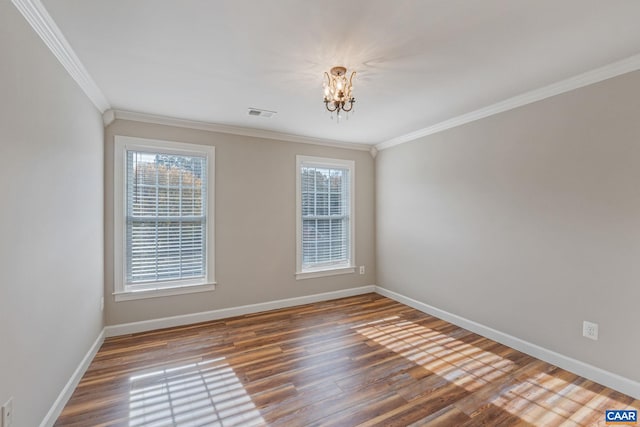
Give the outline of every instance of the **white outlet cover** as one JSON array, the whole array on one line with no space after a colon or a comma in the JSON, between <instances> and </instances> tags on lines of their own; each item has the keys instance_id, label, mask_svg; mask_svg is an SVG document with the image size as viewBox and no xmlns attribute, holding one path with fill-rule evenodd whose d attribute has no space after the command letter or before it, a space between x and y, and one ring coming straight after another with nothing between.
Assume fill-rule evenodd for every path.
<instances>
[{"instance_id":1,"label":"white outlet cover","mask_svg":"<svg viewBox=\"0 0 640 427\"><path fill-rule=\"evenodd\" d=\"M598 324L596 323L591 322L587 321L583 321L583 336L590 339L594 340L598 340Z\"/></svg>"}]
</instances>

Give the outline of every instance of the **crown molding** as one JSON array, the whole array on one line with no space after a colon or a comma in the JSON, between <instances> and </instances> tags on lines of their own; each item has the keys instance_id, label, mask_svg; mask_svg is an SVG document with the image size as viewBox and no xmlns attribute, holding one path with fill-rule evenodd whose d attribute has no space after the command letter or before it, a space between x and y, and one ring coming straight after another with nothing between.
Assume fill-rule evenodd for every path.
<instances>
[{"instance_id":1,"label":"crown molding","mask_svg":"<svg viewBox=\"0 0 640 427\"><path fill-rule=\"evenodd\" d=\"M115 111L111 109L110 109L102 113L103 123L105 128L115 121Z\"/></svg>"},{"instance_id":2,"label":"crown molding","mask_svg":"<svg viewBox=\"0 0 640 427\"><path fill-rule=\"evenodd\" d=\"M375 145L376 150L382 150L408 142L481 119L529 104L605 80L640 69L640 53L625 59L572 77L550 85L531 91L522 94L488 106L447 120L419 130L393 138Z\"/></svg>"},{"instance_id":3,"label":"crown molding","mask_svg":"<svg viewBox=\"0 0 640 427\"><path fill-rule=\"evenodd\" d=\"M107 126L116 119L186 128L244 136L290 142L318 145L346 149L362 151L369 151L372 145L336 141L290 134L253 128L249 128L198 121L174 118L137 112L126 111L122 110L109 110L102 114L105 126Z\"/></svg>"},{"instance_id":4,"label":"crown molding","mask_svg":"<svg viewBox=\"0 0 640 427\"><path fill-rule=\"evenodd\" d=\"M60 62L71 76L101 113L103 113L110 108L109 102L87 71L69 44L59 28L55 23L40 0L11 0L14 5L44 42L53 54Z\"/></svg>"}]
</instances>

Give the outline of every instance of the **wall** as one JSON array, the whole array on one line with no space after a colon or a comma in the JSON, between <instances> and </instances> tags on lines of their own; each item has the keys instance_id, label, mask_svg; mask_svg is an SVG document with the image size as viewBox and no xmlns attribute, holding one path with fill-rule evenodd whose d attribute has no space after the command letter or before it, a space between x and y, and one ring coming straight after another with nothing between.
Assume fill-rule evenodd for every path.
<instances>
[{"instance_id":1,"label":"wall","mask_svg":"<svg viewBox=\"0 0 640 427\"><path fill-rule=\"evenodd\" d=\"M640 382L638 359L640 352L639 314L640 284L640 71L622 76L382 151L376 159L377 277L380 286L625 377ZM600 339L594 342L581 336L583 319L599 323Z\"/></svg>"},{"instance_id":2,"label":"wall","mask_svg":"<svg viewBox=\"0 0 640 427\"><path fill-rule=\"evenodd\" d=\"M0 0L0 218L0 404L14 396L14 427L31 427L39 425L101 331L104 324L99 302L103 294L103 128L99 113L11 3Z\"/></svg>"},{"instance_id":3,"label":"wall","mask_svg":"<svg viewBox=\"0 0 640 427\"><path fill-rule=\"evenodd\" d=\"M107 127L105 138L105 287L107 324L112 325L186 314L309 295L375 284L374 237L374 161L368 152L217 133L205 131L120 120ZM215 291L131 301L114 302L112 294L113 290L113 161L114 135L119 135L211 145L216 149L215 193L216 261L216 280L218 284ZM296 154L348 159L356 161L356 264L366 266L366 275L350 274L312 279L296 280L295 203Z\"/></svg>"}]
</instances>

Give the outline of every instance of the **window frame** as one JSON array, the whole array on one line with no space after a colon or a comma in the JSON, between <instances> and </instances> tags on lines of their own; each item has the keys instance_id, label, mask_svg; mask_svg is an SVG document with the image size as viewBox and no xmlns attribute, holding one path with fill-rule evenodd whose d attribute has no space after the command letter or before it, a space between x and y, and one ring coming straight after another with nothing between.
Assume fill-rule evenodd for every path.
<instances>
[{"instance_id":1,"label":"window frame","mask_svg":"<svg viewBox=\"0 0 640 427\"><path fill-rule=\"evenodd\" d=\"M355 253L355 231L356 227L355 204L355 161L349 160L301 155L296 155L296 268L295 272L296 280L354 273L356 256ZM348 222L350 230L348 232L349 239L348 246L349 259L346 265L339 264L303 269L302 239L303 235L302 230L303 226L302 211L302 166L308 166L322 168L336 168L347 169L349 172L349 218Z\"/></svg>"},{"instance_id":2,"label":"window frame","mask_svg":"<svg viewBox=\"0 0 640 427\"><path fill-rule=\"evenodd\" d=\"M114 139L114 211L114 298L116 302L122 301L210 291L215 290L215 147L211 146L186 143L116 135ZM147 285L137 286L135 289L126 285L126 255L127 175L127 150L144 151L154 153L183 155L204 156L207 160L207 198L205 219L206 253L206 274L204 278L175 280L163 282L151 282Z\"/></svg>"}]
</instances>

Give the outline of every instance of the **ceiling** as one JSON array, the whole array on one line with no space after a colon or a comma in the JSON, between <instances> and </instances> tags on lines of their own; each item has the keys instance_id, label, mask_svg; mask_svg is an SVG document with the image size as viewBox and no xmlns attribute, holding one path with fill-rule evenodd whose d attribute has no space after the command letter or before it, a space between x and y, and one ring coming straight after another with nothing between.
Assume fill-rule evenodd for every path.
<instances>
[{"instance_id":1,"label":"ceiling","mask_svg":"<svg viewBox=\"0 0 640 427\"><path fill-rule=\"evenodd\" d=\"M635 55L640 52L640 0L360 0L315 2L298 0L101 0L42 0L45 7L113 109L360 144L377 144L429 127L458 116ZM322 74L337 64L358 72L354 84L355 114L337 124L326 111L322 99ZM249 107L278 111L273 118L252 117L246 114Z\"/></svg>"}]
</instances>

